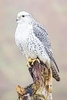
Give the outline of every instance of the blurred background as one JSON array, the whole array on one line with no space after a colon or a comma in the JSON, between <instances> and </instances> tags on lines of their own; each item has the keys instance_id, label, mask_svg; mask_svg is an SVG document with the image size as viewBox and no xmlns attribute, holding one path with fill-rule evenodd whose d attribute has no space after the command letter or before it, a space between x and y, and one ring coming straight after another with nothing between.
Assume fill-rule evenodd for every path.
<instances>
[{"instance_id":1,"label":"blurred background","mask_svg":"<svg viewBox=\"0 0 67 100\"><path fill-rule=\"evenodd\" d=\"M60 70L60 74L61 80L60 82L56 82L53 78L53 99L56 100L67 100L67 0L0 0L0 100L17 100L17 94L15 89L18 84L22 86L26 86L32 83L32 79L30 75L26 66L26 59L20 52L18 48L15 43L14 38L15 31L17 26L16 20L16 16L18 12L22 11L26 11L32 14L37 21L43 24L46 28L48 32L50 39L52 47L54 54L55 59L58 65Z\"/></svg>"}]
</instances>

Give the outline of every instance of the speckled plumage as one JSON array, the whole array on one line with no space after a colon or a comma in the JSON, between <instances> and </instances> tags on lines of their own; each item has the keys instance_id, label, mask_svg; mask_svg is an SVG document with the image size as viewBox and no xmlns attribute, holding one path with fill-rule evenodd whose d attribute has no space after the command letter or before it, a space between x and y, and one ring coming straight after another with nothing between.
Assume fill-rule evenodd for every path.
<instances>
[{"instance_id":1,"label":"speckled plumage","mask_svg":"<svg viewBox=\"0 0 67 100\"><path fill-rule=\"evenodd\" d=\"M44 26L37 22L33 19L32 15L26 12L20 12L17 16L17 21L18 25L15 33L15 39L16 43L20 50L26 57L27 59L30 58L34 59L38 57L41 61L47 65L47 67L51 67L53 71L54 75L55 73L58 78L59 76L58 74L59 70L53 56L53 51L52 53L51 45L49 41L48 35L44 27Z\"/></svg>"}]
</instances>

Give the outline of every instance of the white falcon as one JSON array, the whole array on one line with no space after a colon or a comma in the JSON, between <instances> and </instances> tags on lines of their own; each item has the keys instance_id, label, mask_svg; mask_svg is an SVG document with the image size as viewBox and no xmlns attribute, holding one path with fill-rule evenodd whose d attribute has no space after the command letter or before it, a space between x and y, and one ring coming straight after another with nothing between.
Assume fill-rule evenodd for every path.
<instances>
[{"instance_id":1,"label":"white falcon","mask_svg":"<svg viewBox=\"0 0 67 100\"><path fill-rule=\"evenodd\" d=\"M31 14L30 14L27 12L21 11L23 12L19 12L17 15L17 19L16 20L18 24L16 29L15 36L15 41L17 45L22 53L23 54L25 55L27 59L34 59L39 58L41 62L42 61L45 65L46 63L47 68L50 68L51 66L53 77L58 81L60 81L60 78L58 73L59 71L58 67L54 59L53 53L51 47L51 46L48 35L45 28L44 27L44 26L39 23L35 21Z\"/></svg>"}]
</instances>

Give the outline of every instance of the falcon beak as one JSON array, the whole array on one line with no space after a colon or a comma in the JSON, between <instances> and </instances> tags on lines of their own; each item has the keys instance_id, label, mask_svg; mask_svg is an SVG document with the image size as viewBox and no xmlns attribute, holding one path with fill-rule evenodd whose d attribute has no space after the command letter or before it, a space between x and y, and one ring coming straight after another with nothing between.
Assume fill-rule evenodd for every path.
<instances>
[{"instance_id":1,"label":"falcon beak","mask_svg":"<svg viewBox=\"0 0 67 100\"><path fill-rule=\"evenodd\" d=\"M16 21L19 21L19 18L17 18Z\"/></svg>"},{"instance_id":2,"label":"falcon beak","mask_svg":"<svg viewBox=\"0 0 67 100\"><path fill-rule=\"evenodd\" d=\"M16 21L19 21L20 20L20 16L19 15L16 19Z\"/></svg>"},{"instance_id":3,"label":"falcon beak","mask_svg":"<svg viewBox=\"0 0 67 100\"><path fill-rule=\"evenodd\" d=\"M17 16L16 21L19 21L21 17L22 16Z\"/></svg>"}]
</instances>

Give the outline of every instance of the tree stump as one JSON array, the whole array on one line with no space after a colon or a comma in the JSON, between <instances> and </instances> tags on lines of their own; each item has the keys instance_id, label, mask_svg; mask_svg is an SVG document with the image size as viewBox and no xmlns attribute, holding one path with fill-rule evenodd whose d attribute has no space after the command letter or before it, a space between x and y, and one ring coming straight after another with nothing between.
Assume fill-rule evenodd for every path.
<instances>
[{"instance_id":1,"label":"tree stump","mask_svg":"<svg viewBox=\"0 0 67 100\"><path fill-rule=\"evenodd\" d=\"M28 86L24 88L18 85L16 88L16 90L18 94L18 99L21 100L52 100L52 72L51 68L48 69L45 64L41 63L43 62L40 63L36 60L33 64L33 66L30 62L30 67L28 68L32 78L33 79L33 83Z\"/></svg>"}]
</instances>

